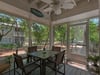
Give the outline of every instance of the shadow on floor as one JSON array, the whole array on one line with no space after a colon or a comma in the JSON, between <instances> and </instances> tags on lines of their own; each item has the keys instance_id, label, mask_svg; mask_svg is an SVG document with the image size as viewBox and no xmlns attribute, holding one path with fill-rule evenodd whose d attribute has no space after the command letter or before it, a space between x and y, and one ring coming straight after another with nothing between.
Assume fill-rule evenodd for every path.
<instances>
[{"instance_id":1,"label":"shadow on floor","mask_svg":"<svg viewBox=\"0 0 100 75\"><path fill-rule=\"evenodd\" d=\"M66 65L66 69L65 73L66 71L65 75L93 75L87 71L81 69L68 65ZM55 75L54 71L50 70L52 69L47 68L46 71L46 75ZM38 68L37 70L33 71L31 75L40 75L40 69ZM11 70L10 73L10 75L14 75L14 70ZM9 75L9 73L7 72L5 73L3 74L5 75ZM63 67L61 67L60 71L63 71ZM60 75L62 74L58 74L56 75ZM16 75L18 75L17 72Z\"/></svg>"}]
</instances>

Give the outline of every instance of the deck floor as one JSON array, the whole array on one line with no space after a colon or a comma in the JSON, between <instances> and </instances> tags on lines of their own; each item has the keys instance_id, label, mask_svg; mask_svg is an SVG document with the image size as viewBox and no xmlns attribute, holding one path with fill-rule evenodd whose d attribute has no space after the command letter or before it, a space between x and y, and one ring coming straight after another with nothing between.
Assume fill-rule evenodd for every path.
<instances>
[{"instance_id":1,"label":"deck floor","mask_svg":"<svg viewBox=\"0 0 100 75\"><path fill-rule=\"evenodd\" d=\"M85 70L71 66L72 65L66 65L66 69L65 73L66 71L65 75L94 75ZM55 75L54 71L50 70L52 69L47 68L46 71L46 75ZM36 69L38 70L33 71L31 75L40 75L40 69ZM12 70L11 69L10 75L14 75L14 71ZM7 71L6 73L3 74L5 75L9 75ZM61 67L60 71L63 71L63 67ZM58 74L56 75L60 75L62 74ZM18 75L17 72L16 75Z\"/></svg>"},{"instance_id":2,"label":"deck floor","mask_svg":"<svg viewBox=\"0 0 100 75\"><path fill-rule=\"evenodd\" d=\"M71 65L66 65L66 74L64 75L91 75L87 70L86 72L86 68L85 65L74 63L68 63ZM0 54L0 59L4 58L6 56L12 55L15 51L10 52L12 51L8 52L5 52ZM52 71L52 70L47 68L47 73L46 71L47 74L45 75L54 75L54 71ZM39 70L38 68L37 70L32 73L32 75L40 75ZM24 54L26 52L22 50L18 53L20 54ZM15 71L11 70L10 75L14 75L13 71L14 72ZM9 75L7 71L6 73L3 74L5 75ZM63 69L60 70L63 71ZM18 75L17 73L16 75ZM59 73L58 75L60 75Z\"/></svg>"}]
</instances>

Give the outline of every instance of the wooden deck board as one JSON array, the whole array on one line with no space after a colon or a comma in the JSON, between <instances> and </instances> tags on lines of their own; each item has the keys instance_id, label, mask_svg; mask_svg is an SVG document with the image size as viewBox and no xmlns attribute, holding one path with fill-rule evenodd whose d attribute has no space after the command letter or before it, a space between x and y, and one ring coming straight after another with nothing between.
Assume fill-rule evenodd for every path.
<instances>
[{"instance_id":1,"label":"wooden deck board","mask_svg":"<svg viewBox=\"0 0 100 75\"><path fill-rule=\"evenodd\" d=\"M85 70L80 69L72 66L70 65L66 65L66 74L64 75L92 75L92 74ZM52 69L47 68L46 75L54 75L55 74L54 71L50 70ZM36 70L31 74L34 75L40 75L39 70L38 68L37 70ZM12 70L10 75L13 75L14 75L13 70ZM9 75L8 73L4 73L4 75ZM59 70L63 71L63 67ZM62 74L57 74L60 75ZM18 75L17 73L16 75Z\"/></svg>"}]
</instances>

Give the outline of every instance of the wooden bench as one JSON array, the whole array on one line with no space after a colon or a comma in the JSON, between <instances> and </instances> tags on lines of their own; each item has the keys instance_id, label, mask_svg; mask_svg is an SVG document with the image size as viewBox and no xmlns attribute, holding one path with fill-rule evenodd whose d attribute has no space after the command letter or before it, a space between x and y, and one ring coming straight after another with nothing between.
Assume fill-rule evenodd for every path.
<instances>
[{"instance_id":1,"label":"wooden bench","mask_svg":"<svg viewBox=\"0 0 100 75\"><path fill-rule=\"evenodd\" d=\"M0 75L9 68L10 68L10 64L8 63L0 63Z\"/></svg>"}]
</instances>

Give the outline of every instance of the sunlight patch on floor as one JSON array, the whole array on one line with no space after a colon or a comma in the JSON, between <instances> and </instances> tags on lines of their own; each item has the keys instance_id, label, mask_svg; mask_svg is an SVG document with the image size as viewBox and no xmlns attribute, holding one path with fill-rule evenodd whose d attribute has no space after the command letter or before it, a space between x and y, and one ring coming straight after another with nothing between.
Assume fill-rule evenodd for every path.
<instances>
[{"instance_id":1,"label":"sunlight patch on floor","mask_svg":"<svg viewBox=\"0 0 100 75\"><path fill-rule=\"evenodd\" d=\"M74 62L69 62L71 63L67 63L70 65L81 69L86 70L87 70L86 67L86 65Z\"/></svg>"}]
</instances>

